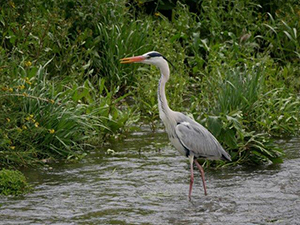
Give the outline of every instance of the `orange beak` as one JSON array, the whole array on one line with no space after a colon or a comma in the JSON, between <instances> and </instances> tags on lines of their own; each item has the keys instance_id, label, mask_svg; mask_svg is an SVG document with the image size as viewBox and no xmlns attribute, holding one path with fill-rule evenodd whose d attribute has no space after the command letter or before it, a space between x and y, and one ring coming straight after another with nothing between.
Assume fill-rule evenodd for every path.
<instances>
[{"instance_id":1,"label":"orange beak","mask_svg":"<svg viewBox=\"0 0 300 225\"><path fill-rule=\"evenodd\" d=\"M136 57L132 57L120 59L120 63L124 64L127 63L133 63L140 62L146 59L146 57L142 56L134 56Z\"/></svg>"}]
</instances>

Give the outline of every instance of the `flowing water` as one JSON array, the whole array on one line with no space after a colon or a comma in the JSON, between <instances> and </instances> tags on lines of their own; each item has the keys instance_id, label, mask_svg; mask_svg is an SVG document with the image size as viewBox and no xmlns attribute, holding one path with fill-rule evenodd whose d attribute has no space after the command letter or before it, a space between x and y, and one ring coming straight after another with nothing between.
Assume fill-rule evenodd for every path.
<instances>
[{"instance_id":1,"label":"flowing water","mask_svg":"<svg viewBox=\"0 0 300 225\"><path fill-rule=\"evenodd\" d=\"M287 156L283 164L256 168L242 167L206 171L206 176L208 195L204 196L200 175L195 168L195 181L192 196L192 201L188 201L189 173L188 160L177 153L174 149L167 145L168 141L164 133L149 134L147 131L133 134L124 141L110 146L104 150L94 151L83 160L73 164L56 164L47 169L27 169L24 173L34 187L33 192L23 197L6 197L0 199L0 224L179 224L300 224L300 139L295 138L290 140L280 141L280 145L285 149Z\"/></svg>"}]
</instances>

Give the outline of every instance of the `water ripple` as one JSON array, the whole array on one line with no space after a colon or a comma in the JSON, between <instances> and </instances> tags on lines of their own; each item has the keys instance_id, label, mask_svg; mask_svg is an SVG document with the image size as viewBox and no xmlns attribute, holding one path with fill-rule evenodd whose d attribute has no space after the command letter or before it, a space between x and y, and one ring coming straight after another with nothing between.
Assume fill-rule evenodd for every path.
<instances>
[{"instance_id":1,"label":"water ripple","mask_svg":"<svg viewBox=\"0 0 300 225\"><path fill-rule=\"evenodd\" d=\"M134 134L123 142L109 146L110 149L118 149L115 154L104 154L106 149L93 152L85 159L78 163L53 165L53 170L47 170L29 169L25 172L31 183L35 185L35 191L23 197L9 197L0 199L0 224L176 224L180 225L189 224L300 224L300 155L299 151L300 139L283 140L279 142L285 149L287 156L283 164L278 166L250 168L240 167L206 171L208 195L204 197L201 179L196 170L192 202L188 201L189 171L187 160L166 144L162 147L161 143L168 143L164 134L150 134L143 132Z\"/></svg>"}]
</instances>

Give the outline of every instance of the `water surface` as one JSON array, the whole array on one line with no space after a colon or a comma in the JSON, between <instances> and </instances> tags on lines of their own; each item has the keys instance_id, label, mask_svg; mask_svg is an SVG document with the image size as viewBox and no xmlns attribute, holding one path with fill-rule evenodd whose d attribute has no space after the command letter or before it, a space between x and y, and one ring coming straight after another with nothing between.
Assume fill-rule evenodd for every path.
<instances>
[{"instance_id":1,"label":"water surface","mask_svg":"<svg viewBox=\"0 0 300 225\"><path fill-rule=\"evenodd\" d=\"M188 201L189 175L188 160L177 153L168 143L166 135L161 132L154 134L146 132L132 133L125 141L108 146L105 150L101 149L93 152L80 162L71 164L53 164L50 169L27 169L24 173L34 187L34 192L22 197L6 197L0 199L0 224L179 224L300 224L300 139L295 138L290 140L280 141L280 145L285 149L287 156L283 164L273 166L256 168L250 167L229 168L218 170L206 170L206 176L208 196L204 196L200 175L195 168L195 181L192 196L192 202Z\"/></svg>"}]
</instances>

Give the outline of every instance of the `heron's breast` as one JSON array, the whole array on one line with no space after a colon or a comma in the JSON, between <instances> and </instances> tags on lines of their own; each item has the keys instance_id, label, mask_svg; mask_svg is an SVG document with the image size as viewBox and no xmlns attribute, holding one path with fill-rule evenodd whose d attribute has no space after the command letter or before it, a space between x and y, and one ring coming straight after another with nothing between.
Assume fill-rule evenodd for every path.
<instances>
[{"instance_id":1,"label":"heron's breast","mask_svg":"<svg viewBox=\"0 0 300 225\"><path fill-rule=\"evenodd\" d=\"M175 132L175 127L176 121L170 121L162 112L161 117L161 118L165 126L165 129L168 135L169 139L171 143L182 155L186 155L186 152L184 148L178 139L178 138Z\"/></svg>"},{"instance_id":2,"label":"heron's breast","mask_svg":"<svg viewBox=\"0 0 300 225\"><path fill-rule=\"evenodd\" d=\"M169 137L171 144L181 153L179 154L186 155L186 152L184 148L180 142L179 141L177 137L173 136L168 135L170 136Z\"/></svg>"}]
</instances>

